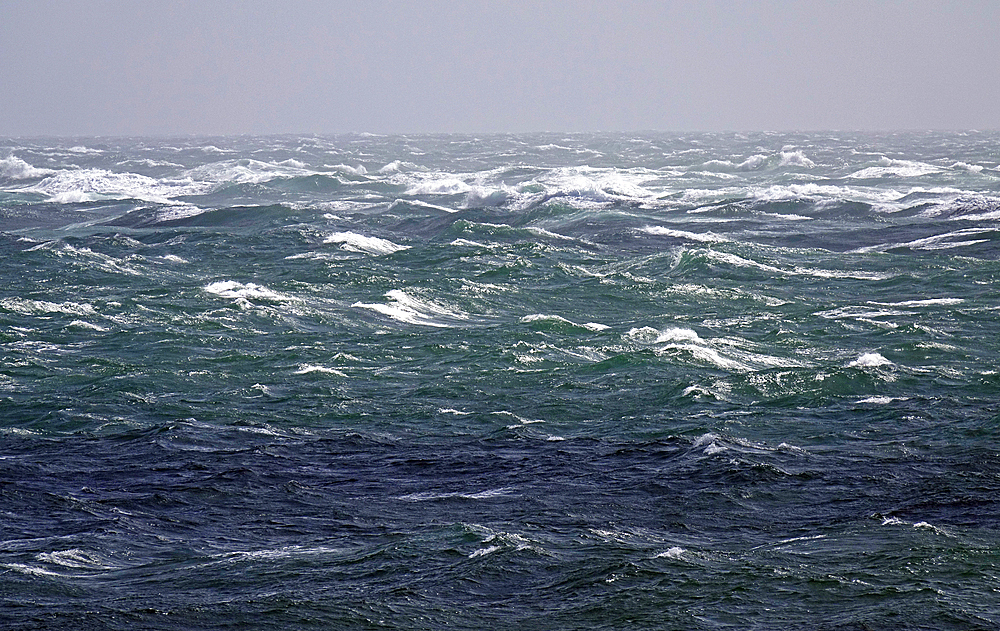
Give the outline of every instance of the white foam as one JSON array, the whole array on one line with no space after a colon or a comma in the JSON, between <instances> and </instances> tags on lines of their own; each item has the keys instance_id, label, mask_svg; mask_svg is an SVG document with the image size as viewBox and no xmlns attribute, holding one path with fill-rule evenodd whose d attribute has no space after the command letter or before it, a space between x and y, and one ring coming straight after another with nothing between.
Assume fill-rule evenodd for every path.
<instances>
[{"instance_id":1,"label":"white foam","mask_svg":"<svg viewBox=\"0 0 1000 631\"><path fill-rule=\"evenodd\" d=\"M246 560L277 560L293 558L301 558L339 554L343 553L344 549L324 546L310 547L299 545L291 545L267 550L236 551L223 554L223 561L234 562Z\"/></svg>"},{"instance_id":2,"label":"white foam","mask_svg":"<svg viewBox=\"0 0 1000 631\"><path fill-rule=\"evenodd\" d=\"M269 163L247 158L230 160L207 164L188 170L184 175L190 179L202 183L204 189L204 183L223 184L263 183L278 178L299 177L313 175L319 172L304 168L298 161L276 163Z\"/></svg>"},{"instance_id":3,"label":"white foam","mask_svg":"<svg viewBox=\"0 0 1000 631\"><path fill-rule=\"evenodd\" d=\"M884 306L905 307L936 306L944 306L955 305L964 303L964 299L956 298L940 298L938 299L933 299L913 300L888 303L872 301L871 304L875 304Z\"/></svg>"},{"instance_id":4,"label":"white foam","mask_svg":"<svg viewBox=\"0 0 1000 631\"><path fill-rule=\"evenodd\" d=\"M464 320L469 318L468 314L456 309L452 309L434 301L416 298L401 290L391 290L384 295L392 301L388 304L380 303L368 303L356 302L350 306L357 308L363 308L375 311L401 322L443 328L453 326L446 320Z\"/></svg>"},{"instance_id":5,"label":"white foam","mask_svg":"<svg viewBox=\"0 0 1000 631\"><path fill-rule=\"evenodd\" d=\"M622 200L654 200L656 195L641 185L662 175L643 169L594 168L587 166L555 168L537 180L545 189L547 197L569 198L574 207L582 208L601 207L607 202ZM533 203L536 198L529 196L524 200Z\"/></svg>"},{"instance_id":6,"label":"white foam","mask_svg":"<svg viewBox=\"0 0 1000 631\"><path fill-rule=\"evenodd\" d=\"M75 548L73 549L65 550L48 553L41 553L37 556L38 560L60 566L76 569L101 570L120 569L122 566L112 563L107 559L95 554L79 549Z\"/></svg>"},{"instance_id":7,"label":"white foam","mask_svg":"<svg viewBox=\"0 0 1000 631\"><path fill-rule=\"evenodd\" d=\"M897 309L873 309L869 307L861 306L848 306L825 311L817 312L814 315L828 319L847 319L870 320L874 318L890 317L895 316L910 315L914 312L895 310Z\"/></svg>"},{"instance_id":8,"label":"white foam","mask_svg":"<svg viewBox=\"0 0 1000 631\"><path fill-rule=\"evenodd\" d=\"M412 163L395 160L378 169L379 174L392 174L399 173L403 171L419 170L418 166Z\"/></svg>"},{"instance_id":9,"label":"white foam","mask_svg":"<svg viewBox=\"0 0 1000 631\"><path fill-rule=\"evenodd\" d=\"M460 247L468 247L483 248L487 247L485 244L469 240L463 238L459 238L452 241L449 245Z\"/></svg>"},{"instance_id":10,"label":"white foam","mask_svg":"<svg viewBox=\"0 0 1000 631\"><path fill-rule=\"evenodd\" d=\"M33 186L23 190L48 195L51 202L58 203L76 203L109 199L137 199L162 203L172 203L171 198L181 195L198 194L207 191L205 185L196 183L189 179L175 180L161 180L134 173L117 173L100 169L83 169L71 171L61 171L44 179Z\"/></svg>"},{"instance_id":11,"label":"white foam","mask_svg":"<svg viewBox=\"0 0 1000 631\"><path fill-rule=\"evenodd\" d=\"M856 359L847 364L848 367L876 367L894 365L891 361L887 359L879 353L875 352L873 353L866 353L862 354Z\"/></svg>"},{"instance_id":12,"label":"white foam","mask_svg":"<svg viewBox=\"0 0 1000 631\"><path fill-rule=\"evenodd\" d=\"M695 331L685 328L672 328L661 331L652 327L647 327L633 328L631 329L623 336L627 339L641 343L647 344L651 344L675 341L680 341L701 342L702 340Z\"/></svg>"},{"instance_id":13,"label":"white foam","mask_svg":"<svg viewBox=\"0 0 1000 631\"><path fill-rule=\"evenodd\" d=\"M882 522L882 526L903 526L908 525L914 528L925 529L929 530L933 532L950 538L952 535L942 528L935 526L925 521L916 522L911 524L905 521L895 517L885 517Z\"/></svg>"},{"instance_id":14,"label":"white foam","mask_svg":"<svg viewBox=\"0 0 1000 631\"><path fill-rule=\"evenodd\" d=\"M80 320L75 320L70 323L70 327L80 328L100 332L105 332L109 330L104 327L94 324Z\"/></svg>"},{"instance_id":15,"label":"white foam","mask_svg":"<svg viewBox=\"0 0 1000 631\"><path fill-rule=\"evenodd\" d=\"M864 398L857 401L858 404L863 404L886 405L895 401L904 401L909 400L909 397L901 397L879 396L873 396Z\"/></svg>"},{"instance_id":16,"label":"white foam","mask_svg":"<svg viewBox=\"0 0 1000 631\"><path fill-rule=\"evenodd\" d=\"M451 176L443 176L432 179L428 179L414 184L405 192L409 195L446 195L467 193L471 191L472 187L461 179Z\"/></svg>"},{"instance_id":17,"label":"white foam","mask_svg":"<svg viewBox=\"0 0 1000 631\"><path fill-rule=\"evenodd\" d=\"M224 298L247 299L262 300L276 302L283 302L298 301L298 298L274 291L265 286L252 283L245 284L234 281L217 281L204 287L207 292Z\"/></svg>"},{"instance_id":18,"label":"white foam","mask_svg":"<svg viewBox=\"0 0 1000 631\"><path fill-rule=\"evenodd\" d=\"M888 273L853 271L830 270L818 268L812 268L797 266L792 269L782 269L774 266L744 258L734 254L712 250L698 251L711 260L736 267L755 268L774 274L790 276L811 276L819 278L838 278L864 280L883 280L890 277Z\"/></svg>"},{"instance_id":19,"label":"white foam","mask_svg":"<svg viewBox=\"0 0 1000 631\"><path fill-rule=\"evenodd\" d=\"M16 180L31 179L44 177L55 172L49 169L37 168L15 156L0 159L0 178Z\"/></svg>"},{"instance_id":20,"label":"white foam","mask_svg":"<svg viewBox=\"0 0 1000 631\"><path fill-rule=\"evenodd\" d=\"M397 244L385 239L365 236L351 232L339 232L330 235L324 239L324 243L340 243L342 249L350 251L379 255L389 254L408 249L409 246L405 246Z\"/></svg>"},{"instance_id":21,"label":"white foam","mask_svg":"<svg viewBox=\"0 0 1000 631\"><path fill-rule=\"evenodd\" d=\"M683 547L674 546L663 552L656 554L654 558L663 558L678 559L682 558L686 551Z\"/></svg>"},{"instance_id":22,"label":"white foam","mask_svg":"<svg viewBox=\"0 0 1000 631\"><path fill-rule=\"evenodd\" d=\"M494 187L488 187L475 185L471 187L466 196L463 206L465 208L475 208L494 207L503 205L507 200L516 194L514 190L506 186Z\"/></svg>"},{"instance_id":23,"label":"white foam","mask_svg":"<svg viewBox=\"0 0 1000 631\"><path fill-rule=\"evenodd\" d=\"M753 171L762 169L767 165L768 157L762 154L755 154L750 156L741 162L737 163L730 160L722 160L716 159L705 162L695 168L701 170L712 172L713 171Z\"/></svg>"},{"instance_id":24,"label":"white foam","mask_svg":"<svg viewBox=\"0 0 1000 631\"><path fill-rule=\"evenodd\" d=\"M599 323L589 322L581 325L576 323L561 316L556 315L536 314L521 317L521 323L527 323L543 321L559 322L576 327L584 328L596 332L609 329L611 327Z\"/></svg>"},{"instance_id":25,"label":"white foam","mask_svg":"<svg viewBox=\"0 0 1000 631\"><path fill-rule=\"evenodd\" d=\"M294 374L300 375L304 374L317 373L330 374L347 378L346 374L339 370L319 365L309 364L302 364Z\"/></svg>"},{"instance_id":26,"label":"white foam","mask_svg":"<svg viewBox=\"0 0 1000 631\"><path fill-rule=\"evenodd\" d=\"M449 214L458 212L458 209L450 208L444 206L433 204L414 199L402 200L396 199L388 206L388 210L392 210L401 204L423 208L431 210L442 211Z\"/></svg>"},{"instance_id":27,"label":"white foam","mask_svg":"<svg viewBox=\"0 0 1000 631\"><path fill-rule=\"evenodd\" d=\"M65 150L72 153L81 154L100 154L104 153L102 150L90 148L80 145L69 148Z\"/></svg>"},{"instance_id":28,"label":"white foam","mask_svg":"<svg viewBox=\"0 0 1000 631\"><path fill-rule=\"evenodd\" d=\"M958 161L951 165L950 169L956 170L960 170L969 172L974 173L980 173L985 168L980 165L972 165L964 162Z\"/></svg>"},{"instance_id":29,"label":"white foam","mask_svg":"<svg viewBox=\"0 0 1000 631\"><path fill-rule=\"evenodd\" d=\"M649 234L661 236L666 236L690 240L699 242L716 243L728 242L729 239L715 234L711 232L703 233L695 233L658 226L643 226L640 230Z\"/></svg>"},{"instance_id":30,"label":"white foam","mask_svg":"<svg viewBox=\"0 0 1000 631\"><path fill-rule=\"evenodd\" d=\"M455 498L475 500L489 499L511 495L515 491L510 487L500 487L502 488L491 489L475 492L419 492L406 494L396 498L403 501L433 501L443 499L451 499Z\"/></svg>"},{"instance_id":31,"label":"white foam","mask_svg":"<svg viewBox=\"0 0 1000 631\"><path fill-rule=\"evenodd\" d=\"M754 190L755 197L764 201L776 201L790 199L812 198L833 199L848 199L854 196L854 190L844 187L810 182L802 184L773 185L763 189Z\"/></svg>"},{"instance_id":32,"label":"white foam","mask_svg":"<svg viewBox=\"0 0 1000 631\"><path fill-rule=\"evenodd\" d=\"M902 178L917 177L940 172L939 168L929 164L915 161L897 160L889 159L884 156L878 161L878 165L865 168L846 176L853 179L870 179L888 177L898 177Z\"/></svg>"},{"instance_id":33,"label":"white foam","mask_svg":"<svg viewBox=\"0 0 1000 631\"><path fill-rule=\"evenodd\" d=\"M494 546L496 545L485 548L476 550L469 554L468 557L470 559L488 555L500 550L501 550L501 546Z\"/></svg>"},{"instance_id":34,"label":"white foam","mask_svg":"<svg viewBox=\"0 0 1000 631\"><path fill-rule=\"evenodd\" d=\"M33 315L49 313L62 313L81 316L97 314L95 308L90 303L80 303L69 301L58 303L40 300L34 300L18 298L5 298L0 301L0 307L24 315Z\"/></svg>"},{"instance_id":35,"label":"white foam","mask_svg":"<svg viewBox=\"0 0 1000 631\"><path fill-rule=\"evenodd\" d=\"M40 568L18 563L6 563L1 566L24 574L35 576L62 577L59 573Z\"/></svg>"},{"instance_id":36,"label":"white foam","mask_svg":"<svg viewBox=\"0 0 1000 631\"><path fill-rule=\"evenodd\" d=\"M816 164L804 155L804 153L800 150L789 150L787 151L783 150L780 155L780 166L795 166L807 168L813 168Z\"/></svg>"},{"instance_id":37,"label":"white foam","mask_svg":"<svg viewBox=\"0 0 1000 631\"><path fill-rule=\"evenodd\" d=\"M325 168L355 175L367 175L367 170L363 165L359 165L356 167L344 164L340 164L336 165L324 165Z\"/></svg>"},{"instance_id":38,"label":"white foam","mask_svg":"<svg viewBox=\"0 0 1000 631\"><path fill-rule=\"evenodd\" d=\"M892 247L904 247L931 251L956 248L986 242L986 239L975 239L974 237L980 234L994 232L995 228L968 228L898 244L877 246L873 248L864 248L858 251L877 249L882 250Z\"/></svg>"}]
</instances>

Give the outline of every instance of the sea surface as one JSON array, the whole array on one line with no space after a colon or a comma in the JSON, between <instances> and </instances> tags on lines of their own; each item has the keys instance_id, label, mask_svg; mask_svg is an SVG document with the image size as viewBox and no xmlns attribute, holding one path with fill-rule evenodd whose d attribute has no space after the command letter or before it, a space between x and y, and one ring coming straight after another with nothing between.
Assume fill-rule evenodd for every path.
<instances>
[{"instance_id":1,"label":"sea surface","mask_svg":"<svg viewBox=\"0 0 1000 631\"><path fill-rule=\"evenodd\" d=\"M686 629L873 630L1000 629L1000 132L915 133L581 134L1 139L0 150L0 629Z\"/></svg>"}]
</instances>

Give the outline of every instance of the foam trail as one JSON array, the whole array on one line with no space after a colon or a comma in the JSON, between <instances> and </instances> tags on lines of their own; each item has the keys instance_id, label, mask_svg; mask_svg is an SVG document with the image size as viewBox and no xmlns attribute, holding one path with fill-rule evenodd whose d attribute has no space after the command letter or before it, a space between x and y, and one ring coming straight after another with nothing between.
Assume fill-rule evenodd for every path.
<instances>
[{"instance_id":1,"label":"foam trail","mask_svg":"<svg viewBox=\"0 0 1000 631\"><path fill-rule=\"evenodd\" d=\"M380 303L370 303L356 302L350 306L357 308L363 308L375 311L401 322L441 328L453 326L440 318L448 320L464 320L469 318L468 314L460 311L450 309L436 302L416 298L401 290L391 290L384 295L392 301L388 304Z\"/></svg>"}]
</instances>

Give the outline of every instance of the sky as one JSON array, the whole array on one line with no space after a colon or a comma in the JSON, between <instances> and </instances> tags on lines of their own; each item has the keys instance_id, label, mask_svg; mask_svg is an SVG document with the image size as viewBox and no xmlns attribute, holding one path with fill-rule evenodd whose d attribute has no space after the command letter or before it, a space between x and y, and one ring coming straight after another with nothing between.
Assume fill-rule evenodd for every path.
<instances>
[{"instance_id":1,"label":"sky","mask_svg":"<svg viewBox=\"0 0 1000 631\"><path fill-rule=\"evenodd\" d=\"M216 135L294 133L469 133L559 131L685 131L967 129L1000 129L1000 1L862 0L326 0L1 0L0 5L0 136Z\"/></svg>"}]
</instances>

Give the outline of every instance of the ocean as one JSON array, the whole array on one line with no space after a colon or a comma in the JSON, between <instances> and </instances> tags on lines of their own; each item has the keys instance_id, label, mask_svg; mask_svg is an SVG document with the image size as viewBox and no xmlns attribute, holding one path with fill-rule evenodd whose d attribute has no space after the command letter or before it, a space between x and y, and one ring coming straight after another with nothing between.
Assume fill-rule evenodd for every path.
<instances>
[{"instance_id":1,"label":"ocean","mask_svg":"<svg viewBox=\"0 0 1000 631\"><path fill-rule=\"evenodd\" d=\"M1000 629L1000 131L883 133L372 135L181 138L0 138L0 627L7 629L752 629L809 630Z\"/></svg>"}]
</instances>

